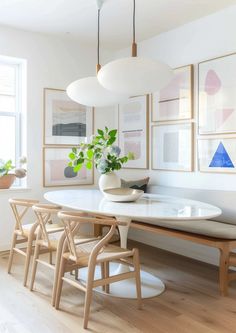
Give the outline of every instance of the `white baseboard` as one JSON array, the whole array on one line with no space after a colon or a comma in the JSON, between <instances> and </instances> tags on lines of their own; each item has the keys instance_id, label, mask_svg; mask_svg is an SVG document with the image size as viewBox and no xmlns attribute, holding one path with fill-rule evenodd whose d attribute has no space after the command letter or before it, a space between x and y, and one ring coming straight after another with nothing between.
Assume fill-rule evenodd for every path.
<instances>
[{"instance_id":1,"label":"white baseboard","mask_svg":"<svg viewBox=\"0 0 236 333\"><path fill-rule=\"evenodd\" d=\"M10 243L8 244L1 244L0 247L0 252L7 251L9 251L11 246Z\"/></svg>"},{"instance_id":2,"label":"white baseboard","mask_svg":"<svg viewBox=\"0 0 236 333\"><path fill-rule=\"evenodd\" d=\"M172 252L178 254L204 262L218 266L219 256L219 251L216 249L207 246L201 245L195 243L174 238L150 233L138 230L131 229L129 232L129 239L135 240L142 243L155 247Z\"/></svg>"}]
</instances>

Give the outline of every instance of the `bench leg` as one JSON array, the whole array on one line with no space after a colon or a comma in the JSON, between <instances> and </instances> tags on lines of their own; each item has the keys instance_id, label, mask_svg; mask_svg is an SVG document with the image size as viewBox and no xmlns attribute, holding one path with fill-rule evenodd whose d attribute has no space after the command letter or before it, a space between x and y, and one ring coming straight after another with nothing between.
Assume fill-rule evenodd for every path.
<instances>
[{"instance_id":1,"label":"bench leg","mask_svg":"<svg viewBox=\"0 0 236 333\"><path fill-rule=\"evenodd\" d=\"M228 278L229 260L230 250L228 245L224 244L224 246L218 250L220 250L219 275L219 282L220 292L221 296L227 296L228 292Z\"/></svg>"}]
</instances>

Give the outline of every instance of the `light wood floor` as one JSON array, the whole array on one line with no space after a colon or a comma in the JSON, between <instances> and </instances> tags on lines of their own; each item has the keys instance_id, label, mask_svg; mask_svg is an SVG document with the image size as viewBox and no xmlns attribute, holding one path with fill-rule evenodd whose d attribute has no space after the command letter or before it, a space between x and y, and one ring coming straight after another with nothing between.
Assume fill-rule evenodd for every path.
<instances>
[{"instance_id":1,"label":"light wood floor","mask_svg":"<svg viewBox=\"0 0 236 333\"><path fill-rule=\"evenodd\" d=\"M94 294L88 332L111 333L121 332L128 333L146 332L151 333L196 333L231 332L236 333L236 283L232 284L228 297L223 298L219 296L217 281L217 269L209 265L131 241L128 245L140 247L142 267L161 278L166 283L166 290L161 296L143 301L143 310L136 310L136 301L120 299ZM82 321L84 294L66 284L62 294L61 311L57 311L50 306L51 285L49 272L40 266L39 272L36 283L36 292L31 292L22 286L22 263L18 257L15 261L12 275L6 274L6 266L9 255L0 255L0 333L75 333L86 332L82 327Z\"/></svg>"}]
</instances>

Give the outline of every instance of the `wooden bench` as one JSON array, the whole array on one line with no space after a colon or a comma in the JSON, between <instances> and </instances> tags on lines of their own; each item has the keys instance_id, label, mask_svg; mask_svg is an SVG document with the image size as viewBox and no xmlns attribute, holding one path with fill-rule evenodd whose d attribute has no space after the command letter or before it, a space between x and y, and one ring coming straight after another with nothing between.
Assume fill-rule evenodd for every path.
<instances>
[{"instance_id":1,"label":"wooden bench","mask_svg":"<svg viewBox=\"0 0 236 333\"><path fill-rule=\"evenodd\" d=\"M182 231L175 230L150 224L137 221L132 221L130 227L136 229L161 235L173 237L200 244L212 247L219 249L220 253L219 266L219 284L220 294L225 297L228 293L228 286L229 282L236 279L236 272L230 272L228 267L236 266L236 254L232 253L231 251L236 248L236 240L216 238Z\"/></svg>"}]
</instances>

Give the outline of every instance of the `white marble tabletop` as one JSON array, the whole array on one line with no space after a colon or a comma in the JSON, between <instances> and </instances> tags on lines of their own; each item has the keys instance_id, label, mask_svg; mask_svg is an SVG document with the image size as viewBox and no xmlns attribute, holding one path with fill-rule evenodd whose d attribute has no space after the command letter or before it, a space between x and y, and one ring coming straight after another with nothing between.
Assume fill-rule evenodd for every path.
<instances>
[{"instance_id":1,"label":"white marble tabletop","mask_svg":"<svg viewBox=\"0 0 236 333\"><path fill-rule=\"evenodd\" d=\"M190 220L209 219L221 215L221 210L217 207L201 202L192 200L174 197L155 194L144 194L138 201L127 203L120 203L107 201L99 190L93 189L77 189L73 190L61 190L48 192L44 194L45 199L51 202L71 209L87 211L87 212L100 213L107 215L125 217L134 219L155 220L159 219L164 220Z\"/></svg>"}]
</instances>

